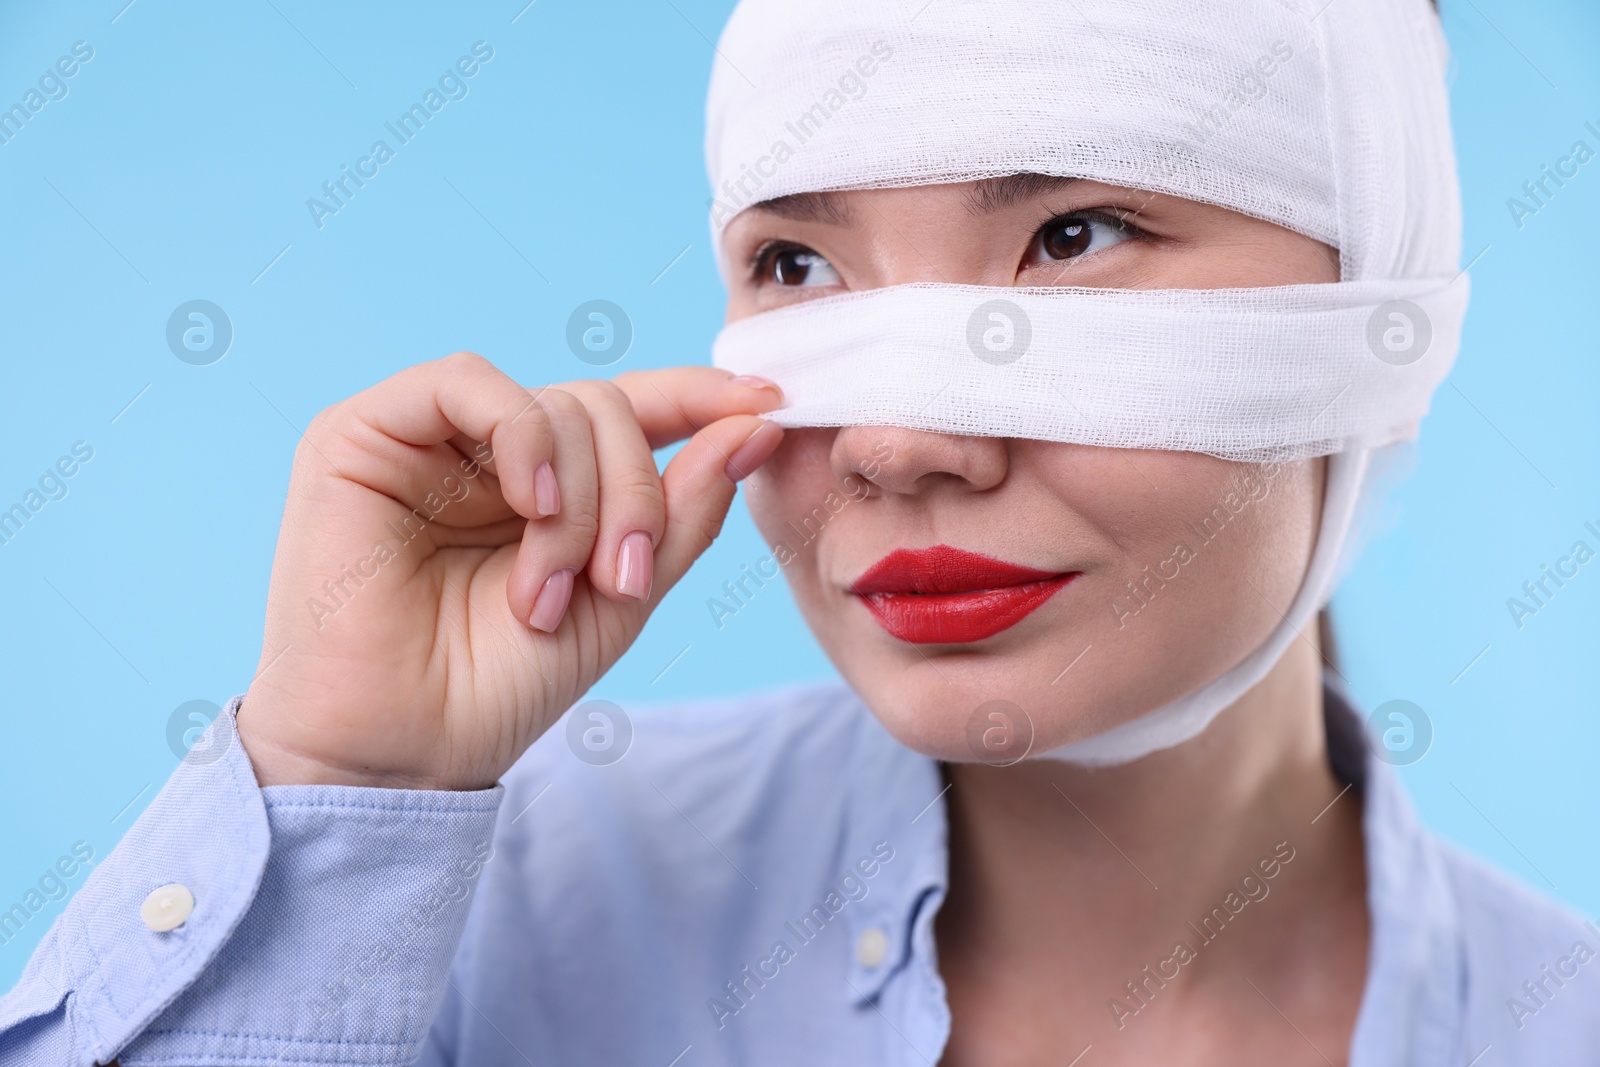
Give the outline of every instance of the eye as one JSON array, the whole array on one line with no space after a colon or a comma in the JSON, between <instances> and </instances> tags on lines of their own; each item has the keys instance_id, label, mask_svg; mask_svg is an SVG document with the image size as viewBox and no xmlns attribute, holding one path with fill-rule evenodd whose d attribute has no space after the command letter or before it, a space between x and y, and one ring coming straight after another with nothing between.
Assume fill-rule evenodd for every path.
<instances>
[{"instance_id":1,"label":"eye","mask_svg":"<svg viewBox=\"0 0 1600 1067\"><path fill-rule=\"evenodd\" d=\"M1055 217L1044 224L1033 239L1023 261L1024 266L1076 259L1121 243L1135 235L1132 227L1116 218L1096 212L1079 212Z\"/></svg>"},{"instance_id":2,"label":"eye","mask_svg":"<svg viewBox=\"0 0 1600 1067\"><path fill-rule=\"evenodd\" d=\"M797 288L802 287L823 287L843 284L838 274L826 258L808 248L794 245L778 245L765 248L757 255L754 274L758 283Z\"/></svg>"}]
</instances>

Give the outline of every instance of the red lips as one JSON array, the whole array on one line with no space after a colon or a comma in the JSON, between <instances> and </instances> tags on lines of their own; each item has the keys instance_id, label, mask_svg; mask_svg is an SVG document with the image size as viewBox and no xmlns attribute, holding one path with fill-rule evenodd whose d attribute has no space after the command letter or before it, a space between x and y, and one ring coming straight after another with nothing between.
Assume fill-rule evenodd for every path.
<instances>
[{"instance_id":1,"label":"red lips","mask_svg":"<svg viewBox=\"0 0 1600 1067\"><path fill-rule=\"evenodd\" d=\"M997 634L1021 621L1072 580L1080 572L1048 572L1019 566L945 545L918 550L896 549L853 582L852 591L861 597L880 625L892 635L907 642L922 644L974 642Z\"/></svg>"}]
</instances>

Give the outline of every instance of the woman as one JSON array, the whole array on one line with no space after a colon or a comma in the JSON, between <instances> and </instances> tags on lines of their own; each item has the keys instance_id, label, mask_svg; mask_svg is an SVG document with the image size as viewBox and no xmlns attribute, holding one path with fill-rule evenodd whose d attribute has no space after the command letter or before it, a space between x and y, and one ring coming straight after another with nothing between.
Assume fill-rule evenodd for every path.
<instances>
[{"instance_id":1,"label":"woman","mask_svg":"<svg viewBox=\"0 0 1600 1067\"><path fill-rule=\"evenodd\" d=\"M1316 626L1374 455L1408 437L1450 357L1462 299L1438 29L1419 0L1341 0L1318 11L1263 2L1195 12L1173 2L983 5L941 0L907 12L752 1L736 12L720 47L707 137L731 324L717 345L720 368L688 367L527 390L473 354L414 367L320 414L296 454L258 675L74 900L0 1010L0 1057L31 1063L748 1063L1579 1064L1600 1050L1594 930L1430 838L1324 668ZM713 705L622 710L579 699L606 673L707 544L745 478L751 509L812 629L848 683ZM730 580L747 597L776 574L764 559ZM687 440L662 473L650 451Z\"/></svg>"}]
</instances>

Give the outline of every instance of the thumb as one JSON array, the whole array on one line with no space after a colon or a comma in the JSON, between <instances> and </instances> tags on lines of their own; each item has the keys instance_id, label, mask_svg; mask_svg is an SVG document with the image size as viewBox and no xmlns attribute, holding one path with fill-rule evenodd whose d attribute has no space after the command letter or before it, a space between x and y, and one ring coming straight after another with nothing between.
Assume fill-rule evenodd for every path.
<instances>
[{"instance_id":1,"label":"thumb","mask_svg":"<svg viewBox=\"0 0 1600 1067\"><path fill-rule=\"evenodd\" d=\"M655 567L658 579L652 599L657 600L669 590L718 536L736 490L736 483L767 460L780 443L784 432L777 425L753 415L736 415L716 421L693 435L668 464L661 478L665 503L665 530L656 552Z\"/></svg>"}]
</instances>

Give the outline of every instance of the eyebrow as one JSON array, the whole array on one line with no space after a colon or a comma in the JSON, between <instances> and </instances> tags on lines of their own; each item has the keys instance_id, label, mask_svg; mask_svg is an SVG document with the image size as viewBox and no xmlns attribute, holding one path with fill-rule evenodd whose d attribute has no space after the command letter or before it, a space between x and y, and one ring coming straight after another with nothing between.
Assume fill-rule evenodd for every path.
<instances>
[{"instance_id":1,"label":"eyebrow","mask_svg":"<svg viewBox=\"0 0 1600 1067\"><path fill-rule=\"evenodd\" d=\"M969 213L976 216L991 214L1046 193L1056 191L1077 182L1077 178L1026 172L982 180L966 193L964 200ZM793 221L849 225L853 218L847 201L836 192L804 192L777 197L754 204L752 208Z\"/></svg>"},{"instance_id":2,"label":"eyebrow","mask_svg":"<svg viewBox=\"0 0 1600 1067\"><path fill-rule=\"evenodd\" d=\"M777 197L753 205L752 209L775 215L793 221L827 223L837 225L847 225L853 220L847 202L835 192L804 192Z\"/></svg>"},{"instance_id":3,"label":"eyebrow","mask_svg":"<svg viewBox=\"0 0 1600 1067\"><path fill-rule=\"evenodd\" d=\"M1026 172L979 181L965 196L969 213L973 215L990 214L1047 193L1056 191L1077 182L1077 178Z\"/></svg>"}]
</instances>

